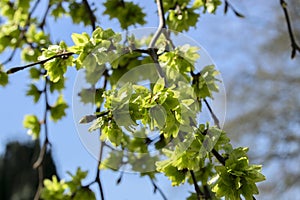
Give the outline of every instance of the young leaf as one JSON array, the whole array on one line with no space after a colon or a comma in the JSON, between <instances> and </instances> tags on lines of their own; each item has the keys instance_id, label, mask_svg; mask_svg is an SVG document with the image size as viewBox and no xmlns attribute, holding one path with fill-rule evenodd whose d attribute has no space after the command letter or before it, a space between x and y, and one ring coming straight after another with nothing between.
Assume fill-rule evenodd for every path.
<instances>
[{"instance_id":1,"label":"young leaf","mask_svg":"<svg viewBox=\"0 0 300 200\"><path fill-rule=\"evenodd\" d=\"M41 129L39 120L38 120L37 116L33 115L26 115L24 118L23 122L23 126L28 129L29 129L27 133L32 136L32 139L38 139L40 134L40 129Z\"/></svg>"},{"instance_id":2,"label":"young leaf","mask_svg":"<svg viewBox=\"0 0 300 200\"><path fill-rule=\"evenodd\" d=\"M66 115L65 111L68 107L68 106L64 100L62 95L60 95L57 100L55 104L50 108L51 119L56 122L57 121L61 119L62 117Z\"/></svg>"},{"instance_id":3,"label":"young leaf","mask_svg":"<svg viewBox=\"0 0 300 200\"><path fill-rule=\"evenodd\" d=\"M27 92L26 95L31 96L33 96L35 104L36 103L37 103L40 98L41 93L43 93L35 86L37 85L31 84L30 83L30 88Z\"/></svg>"}]
</instances>

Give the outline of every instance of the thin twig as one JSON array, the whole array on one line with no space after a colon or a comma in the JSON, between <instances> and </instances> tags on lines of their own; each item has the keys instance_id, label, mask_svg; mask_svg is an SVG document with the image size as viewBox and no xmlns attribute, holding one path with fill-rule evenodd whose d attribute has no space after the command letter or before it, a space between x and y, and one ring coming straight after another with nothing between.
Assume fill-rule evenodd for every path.
<instances>
[{"instance_id":1,"label":"thin twig","mask_svg":"<svg viewBox=\"0 0 300 200\"><path fill-rule=\"evenodd\" d=\"M220 126L218 117L216 116L213 110L206 99L202 100L205 102L206 106L208 109L214 121L214 123L220 130L221 127Z\"/></svg>"},{"instance_id":2,"label":"thin twig","mask_svg":"<svg viewBox=\"0 0 300 200\"><path fill-rule=\"evenodd\" d=\"M287 8L287 4L284 0L280 0L280 4L283 10L285 17L287 26L290 39L291 43L292 50L291 55L292 60L296 55L297 51L298 51L299 54L300 52L300 47L296 41L295 38L292 27L289 15Z\"/></svg>"},{"instance_id":3,"label":"thin twig","mask_svg":"<svg viewBox=\"0 0 300 200\"><path fill-rule=\"evenodd\" d=\"M88 1L89 0L82 0L83 5L84 4L89 15L90 21L92 26L93 32L96 28L96 18L92 10Z\"/></svg>"},{"instance_id":4,"label":"thin twig","mask_svg":"<svg viewBox=\"0 0 300 200\"><path fill-rule=\"evenodd\" d=\"M43 181L44 177L43 172L43 164L45 157L47 149L47 146L51 144L50 143L48 137L48 132L47 115L50 108L48 98L47 90L49 82L47 76L45 79L45 83L43 91L45 100L45 106L44 117L43 121L44 127L45 139L41 150L40 151L38 159L37 159L33 165L34 170L35 169L38 168L39 182L39 184L35 195L34 200L38 200L40 196L41 191L43 186Z\"/></svg>"},{"instance_id":5,"label":"thin twig","mask_svg":"<svg viewBox=\"0 0 300 200\"><path fill-rule=\"evenodd\" d=\"M5 73L9 74L12 74L25 69L39 64L43 64L53 59L57 58L62 57L62 59L65 59L74 54L73 52L65 52L67 53L62 53L58 54L46 59L36 62L26 65L18 67L14 67L10 69Z\"/></svg>"},{"instance_id":6,"label":"thin twig","mask_svg":"<svg viewBox=\"0 0 300 200\"><path fill-rule=\"evenodd\" d=\"M237 17L244 18L245 16L236 10L233 5L228 1L230 0L225 0L224 9L224 13L226 14L228 10L229 7L234 13Z\"/></svg>"},{"instance_id":7,"label":"thin twig","mask_svg":"<svg viewBox=\"0 0 300 200\"><path fill-rule=\"evenodd\" d=\"M48 2L47 8L45 12L41 22L39 26L43 31L44 29L44 27L46 23L46 19L49 11L50 11L50 9L52 6L50 0Z\"/></svg>"},{"instance_id":8,"label":"thin twig","mask_svg":"<svg viewBox=\"0 0 300 200\"><path fill-rule=\"evenodd\" d=\"M101 141L100 145L99 160L98 158L97 170L95 180L94 182L97 183L97 184L99 188L101 199L104 200L104 193L100 177L100 167L102 160L103 154L104 144L103 146L103 141Z\"/></svg>"},{"instance_id":9,"label":"thin twig","mask_svg":"<svg viewBox=\"0 0 300 200\"><path fill-rule=\"evenodd\" d=\"M28 25L32 15L36 9L38 5L40 2L40 0L37 0L33 6L32 9L28 15L27 22L26 24Z\"/></svg>"},{"instance_id":10,"label":"thin twig","mask_svg":"<svg viewBox=\"0 0 300 200\"><path fill-rule=\"evenodd\" d=\"M197 195L195 196L197 196L197 200L201 200L201 197L205 195L201 192L201 191L198 184L194 173L193 170L190 170L190 172L193 182L195 190Z\"/></svg>"},{"instance_id":11,"label":"thin twig","mask_svg":"<svg viewBox=\"0 0 300 200\"><path fill-rule=\"evenodd\" d=\"M152 184L154 188L154 193L155 193L157 189L158 191L161 195L164 200L168 200L167 199L166 195L165 195L160 187L158 187L158 186L151 177L149 177Z\"/></svg>"}]
</instances>

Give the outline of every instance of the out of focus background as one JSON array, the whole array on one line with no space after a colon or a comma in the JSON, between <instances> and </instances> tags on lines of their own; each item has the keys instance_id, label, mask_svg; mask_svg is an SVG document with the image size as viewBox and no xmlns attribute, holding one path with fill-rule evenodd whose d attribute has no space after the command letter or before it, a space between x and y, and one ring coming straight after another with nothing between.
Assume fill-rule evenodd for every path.
<instances>
[{"instance_id":1,"label":"out of focus background","mask_svg":"<svg viewBox=\"0 0 300 200\"><path fill-rule=\"evenodd\" d=\"M267 180L259 184L260 196L256 199L279 199L288 200L300 196L300 89L300 54L291 60L291 48L285 20L279 1L241 0L231 0L232 5L246 17L238 18L229 10L225 16L221 5L216 15L202 14L196 28L186 34L194 39L206 49L216 64L221 73L226 90L227 102L227 113L224 128L236 146L250 146L250 159L253 164L263 164L263 172ZM10 83L4 88L0 87L0 123L1 127L0 142L0 199L6 199L8 193L14 194L10 199L27 199L23 191L7 191L12 187L18 188L27 184L25 179L31 179L29 175L18 170L13 174L9 172L15 169L30 169L30 163L35 157L32 149L38 148L38 144L33 144L22 125L23 115L30 113L43 114L42 104L33 105L31 97L25 97L28 81L29 72L23 71L10 76ZM67 112L67 117L55 124L50 123L50 140L52 144L52 155L55 165L49 174L57 174L62 179L68 179L67 171L74 173L79 165L84 170L89 170L90 181L96 172L97 161L89 154L81 143L76 131L71 107ZM160 199L159 194L153 194L151 183L148 179L141 178L135 174L125 174L120 185L115 185L120 173L106 171L101 174L106 199ZM73 25L69 18L65 17L59 20L49 19L47 27L56 41L65 40L68 44L72 44L70 36L73 32L80 33L84 31L90 33L91 29L85 28L81 25ZM158 183L169 199L183 199L188 196L188 190L194 190L189 186L185 185L173 188L163 176L158 176ZM286 0L290 14L295 35L300 44L300 0ZM136 1L142 6L147 14L148 26L157 27L156 7L154 1ZM67 76L66 90L63 95L69 104L72 100L72 94L76 73L75 69L69 69ZM118 22L114 20L110 21L106 15L100 18L100 26L104 28L112 28L117 31L121 31ZM14 60L7 65L5 69L22 64L17 53ZM0 56L0 61L5 60L10 52L6 52ZM103 9L100 4L97 13L102 16ZM28 186L25 194L31 194L32 189ZM51 155L48 162L52 163ZM13 175L19 172L19 176Z\"/></svg>"}]
</instances>

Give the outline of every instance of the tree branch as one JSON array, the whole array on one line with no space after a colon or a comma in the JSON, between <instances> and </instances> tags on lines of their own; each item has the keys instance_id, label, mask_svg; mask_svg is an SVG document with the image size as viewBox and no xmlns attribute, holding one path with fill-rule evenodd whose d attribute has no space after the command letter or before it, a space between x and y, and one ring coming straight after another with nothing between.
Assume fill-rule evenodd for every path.
<instances>
[{"instance_id":1,"label":"tree branch","mask_svg":"<svg viewBox=\"0 0 300 200\"><path fill-rule=\"evenodd\" d=\"M300 47L297 43L295 39L294 33L293 32L291 23L289 15L287 8L287 4L284 0L280 0L280 4L283 10L285 17L287 26L290 39L291 43L292 50L291 55L292 60L296 55L297 51L298 51L299 54L300 52Z\"/></svg>"},{"instance_id":2,"label":"tree branch","mask_svg":"<svg viewBox=\"0 0 300 200\"><path fill-rule=\"evenodd\" d=\"M163 192L161 188L157 186L157 185L154 181L154 180L149 177L152 184L154 188L154 193L155 193L157 189L158 191L161 195L164 200L167 200L167 198L165 194Z\"/></svg>"},{"instance_id":3,"label":"tree branch","mask_svg":"<svg viewBox=\"0 0 300 200\"><path fill-rule=\"evenodd\" d=\"M43 91L45 99L45 109L43 122L44 126L45 139L41 150L40 151L38 159L37 159L33 165L34 170L35 169L38 169L39 180L39 184L35 195L34 200L38 200L40 196L41 191L43 187L43 164L44 159L46 154L47 148L47 146L51 144L49 141L48 136L48 132L47 115L50 108L49 105L47 90L48 84L48 79L46 76L45 81L45 83Z\"/></svg>"},{"instance_id":4,"label":"tree branch","mask_svg":"<svg viewBox=\"0 0 300 200\"><path fill-rule=\"evenodd\" d=\"M104 194L102 184L100 178L100 167L102 160L104 145L102 140L100 144L101 145L100 147L99 158L97 168L97 172L96 176L95 181L96 182L98 186L100 191L101 199L104 200Z\"/></svg>"},{"instance_id":5,"label":"tree branch","mask_svg":"<svg viewBox=\"0 0 300 200\"><path fill-rule=\"evenodd\" d=\"M149 45L149 48L154 48L155 44L156 43L164 28L166 28L166 25L164 15L164 11L163 4L162 0L156 0L156 2L158 10L159 21L159 25L157 29L157 30L152 38L152 39Z\"/></svg>"},{"instance_id":6,"label":"tree branch","mask_svg":"<svg viewBox=\"0 0 300 200\"><path fill-rule=\"evenodd\" d=\"M201 191L198 184L193 170L190 170L190 172L193 182L194 186L197 196L197 200L201 200L204 195Z\"/></svg>"},{"instance_id":7,"label":"tree branch","mask_svg":"<svg viewBox=\"0 0 300 200\"><path fill-rule=\"evenodd\" d=\"M96 28L96 18L92 10L88 1L89 0L82 0L83 5L84 4L89 15L90 21L92 26L93 32Z\"/></svg>"},{"instance_id":8,"label":"tree branch","mask_svg":"<svg viewBox=\"0 0 300 200\"><path fill-rule=\"evenodd\" d=\"M43 30L46 23L46 20L48 13L49 12L52 5L50 4L50 0L48 2L47 8L42 19L41 23L40 23L39 27Z\"/></svg>"},{"instance_id":9,"label":"tree branch","mask_svg":"<svg viewBox=\"0 0 300 200\"><path fill-rule=\"evenodd\" d=\"M209 104L206 99L202 100L205 102L206 106L208 109L214 121L214 123L220 130L221 127L220 126L218 117L216 116L213 110Z\"/></svg>"},{"instance_id":10,"label":"tree branch","mask_svg":"<svg viewBox=\"0 0 300 200\"><path fill-rule=\"evenodd\" d=\"M245 16L236 10L233 5L228 1L230 0L225 0L224 9L224 13L226 14L228 10L229 7L234 13L237 17L244 18Z\"/></svg>"},{"instance_id":11,"label":"tree branch","mask_svg":"<svg viewBox=\"0 0 300 200\"><path fill-rule=\"evenodd\" d=\"M61 57L63 59L65 59L74 54L73 52L68 52L64 53L61 53L53 56L44 60L39 61L37 62L22 66L18 67L14 67L10 69L5 73L9 74L12 74L25 69L39 64L43 64L53 59Z\"/></svg>"}]
</instances>

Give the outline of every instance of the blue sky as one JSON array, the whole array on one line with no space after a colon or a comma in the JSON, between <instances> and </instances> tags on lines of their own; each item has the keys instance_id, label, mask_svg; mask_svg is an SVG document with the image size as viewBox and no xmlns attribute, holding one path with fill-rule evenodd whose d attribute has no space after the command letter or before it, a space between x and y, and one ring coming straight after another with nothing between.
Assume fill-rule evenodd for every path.
<instances>
[{"instance_id":1,"label":"blue sky","mask_svg":"<svg viewBox=\"0 0 300 200\"><path fill-rule=\"evenodd\" d=\"M202 15L196 29L192 29L187 35L195 40L199 43L207 50L221 72L225 86L227 81L233 78L237 71L247 69L249 70L254 69L254 62L249 55L254 53L265 37L270 36L274 35L274 30L266 30L265 26L274 23L272 17L272 10L275 5L269 2L264 2L265 6L255 7L255 2L241 1L236 1L235 5L242 13L246 15L246 19L240 19L236 17L230 11L225 17L221 6L217 15ZM89 170L88 182L93 179L96 168L97 161L90 155L81 142L77 133L73 117L72 104L73 87L77 71L73 68L69 68L66 75L67 79L64 97L69 103L69 108L67 111L67 117L57 123L50 123L49 130L50 133L49 138L52 144L52 152L61 178L68 178L65 172L68 171L74 173L79 165L84 170ZM10 76L10 83L4 88L0 87L0 123L1 127L0 142L0 153L3 153L5 143L14 140L27 141L31 138L26 134L26 130L22 127L23 115L31 113L36 114L41 117L43 113L43 102L34 105L31 97L26 97L25 94L29 80L29 75L27 69ZM125 174L120 185L116 186L115 183L120 174L107 171L102 171L102 179L105 194L108 200L113 199L144 199L149 200L160 199L160 195L153 195L153 189L149 180L144 178L140 179L138 175L130 174ZM90 33L91 29L76 25L74 26L69 19L64 18L55 22L52 20L48 20L48 27L51 33L56 40L64 40L69 45L73 44L70 37L73 32L80 33L84 31ZM170 186L170 182L164 176L159 176L158 183L167 195L169 199L184 199L188 194L181 191L189 189L193 191L193 188L185 185L177 188ZM152 1L139 1L147 15L148 27L156 27L158 23L155 13L156 7ZM109 21L107 17L100 16L100 26L104 28L112 28L116 31L121 31L117 20ZM16 58L6 66L6 69L23 64L19 59L18 54ZM4 60L9 54L5 53L0 56L0 60ZM264 37L256 37L263 32ZM268 16L262 15L268 12ZM251 46L247 41L251 41Z\"/></svg>"}]
</instances>

